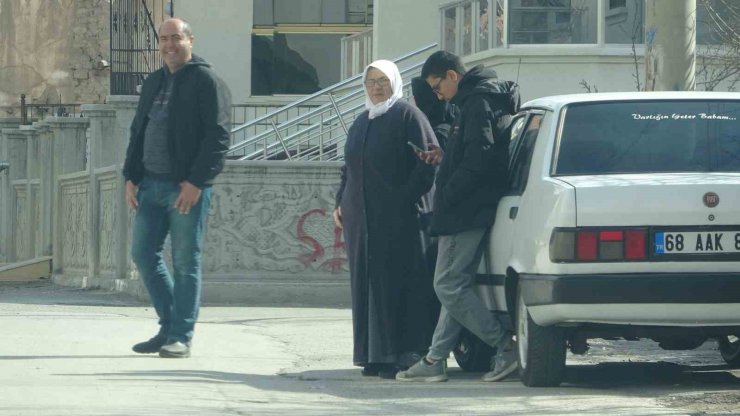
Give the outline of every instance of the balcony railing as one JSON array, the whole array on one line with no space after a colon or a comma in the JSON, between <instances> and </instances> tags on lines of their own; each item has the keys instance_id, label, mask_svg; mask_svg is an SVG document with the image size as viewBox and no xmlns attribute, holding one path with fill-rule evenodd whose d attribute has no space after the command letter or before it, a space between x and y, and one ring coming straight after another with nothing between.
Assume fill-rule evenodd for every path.
<instances>
[{"instance_id":1,"label":"balcony railing","mask_svg":"<svg viewBox=\"0 0 740 416\"><path fill-rule=\"evenodd\" d=\"M361 73L368 64L372 61L373 35L372 29L364 32L342 38L342 60L341 67L342 79L346 79Z\"/></svg>"}]
</instances>

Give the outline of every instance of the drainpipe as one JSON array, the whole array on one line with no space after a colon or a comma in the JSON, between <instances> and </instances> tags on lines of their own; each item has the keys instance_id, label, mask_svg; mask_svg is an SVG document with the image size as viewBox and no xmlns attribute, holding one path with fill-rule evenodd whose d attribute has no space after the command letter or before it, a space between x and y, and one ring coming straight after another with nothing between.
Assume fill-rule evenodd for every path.
<instances>
[{"instance_id":1,"label":"drainpipe","mask_svg":"<svg viewBox=\"0 0 740 416\"><path fill-rule=\"evenodd\" d=\"M646 0L645 7L645 37L646 91L692 91L696 89L695 69L696 63L696 0Z\"/></svg>"},{"instance_id":2,"label":"drainpipe","mask_svg":"<svg viewBox=\"0 0 740 416\"><path fill-rule=\"evenodd\" d=\"M10 163L8 162L0 161L0 173L1 173L6 170L9 169L10 165Z\"/></svg>"}]
</instances>

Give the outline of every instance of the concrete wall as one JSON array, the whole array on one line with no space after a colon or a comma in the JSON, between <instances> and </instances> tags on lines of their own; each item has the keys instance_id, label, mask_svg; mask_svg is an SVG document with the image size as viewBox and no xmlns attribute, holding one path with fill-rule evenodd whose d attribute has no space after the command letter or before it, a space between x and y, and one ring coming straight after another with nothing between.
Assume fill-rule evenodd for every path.
<instances>
[{"instance_id":1,"label":"concrete wall","mask_svg":"<svg viewBox=\"0 0 740 416\"><path fill-rule=\"evenodd\" d=\"M202 0L174 0L174 10L175 16L187 20L191 25L195 34L194 52L204 58L212 64L217 72L230 86L234 103L240 103L247 102L251 92L251 38L253 6L252 0L219 0L215 2L206 2Z\"/></svg>"},{"instance_id":2,"label":"concrete wall","mask_svg":"<svg viewBox=\"0 0 740 416\"><path fill-rule=\"evenodd\" d=\"M48 118L31 126L3 129L0 134L0 159L10 160L11 170L0 175L0 262L17 262L40 256L52 256L54 282L84 288L98 287L128 292L143 298L148 298L130 258L133 211L125 205L122 159L128 139L127 127L133 118L137 97L109 96L106 104L84 105L85 118ZM229 161L223 173L217 177L207 226L204 253L204 302L236 302L266 305L302 304L307 305L347 305L349 301L349 275L342 233L334 224L331 215L342 162Z\"/></svg>"},{"instance_id":3,"label":"concrete wall","mask_svg":"<svg viewBox=\"0 0 740 416\"><path fill-rule=\"evenodd\" d=\"M638 73L644 86L644 69L641 53L638 57L637 67L628 47L607 49L594 47L572 48L551 48L516 48L497 50L494 54L482 53L463 58L468 68L480 63L497 71L499 79L518 81L523 102L536 98L551 95L581 93L588 92L583 83L591 87L591 92L638 91L634 74Z\"/></svg>"},{"instance_id":4,"label":"concrete wall","mask_svg":"<svg viewBox=\"0 0 740 416\"><path fill-rule=\"evenodd\" d=\"M19 105L19 94L26 94L28 103L58 103L60 99L66 103L101 102L109 92L109 73L107 69L99 69L98 62L102 59L109 60L109 1L99 0L0 0L0 105Z\"/></svg>"},{"instance_id":5,"label":"concrete wall","mask_svg":"<svg viewBox=\"0 0 740 416\"><path fill-rule=\"evenodd\" d=\"M391 59L411 51L438 41L440 28L439 6L443 3L436 0L375 0L373 31L373 59Z\"/></svg>"}]
</instances>

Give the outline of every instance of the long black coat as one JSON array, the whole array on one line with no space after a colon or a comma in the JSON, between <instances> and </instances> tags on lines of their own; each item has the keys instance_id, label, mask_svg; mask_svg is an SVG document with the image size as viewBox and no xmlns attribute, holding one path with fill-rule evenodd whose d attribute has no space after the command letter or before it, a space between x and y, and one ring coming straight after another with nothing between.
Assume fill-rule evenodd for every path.
<instances>
[{"instance_id":1,"label":"long black coat","mask_svg":"<svg viewBox=\"0 0 740 416\"><path fill-rule=\"evenodd\" d=\"M375 312L382 332L379 343L384 355L424 350L429 345L436 318L430 311L430 297L434 296L432 284L425 272L415 203L430 189L433 182L434 169L417 159L407 140L422 148L433 140L434 134L424 115L416 108L404 102L397 102L382 116L369 120L367 111L360 115L349 130L345 148L345 165L342 169L341 185L337 197L337 206L341 207L344 232L351 275L354 341L354 364L361 365L368 364L368 312L369 290L372 290Z\"/></svg>"}]
</instances>

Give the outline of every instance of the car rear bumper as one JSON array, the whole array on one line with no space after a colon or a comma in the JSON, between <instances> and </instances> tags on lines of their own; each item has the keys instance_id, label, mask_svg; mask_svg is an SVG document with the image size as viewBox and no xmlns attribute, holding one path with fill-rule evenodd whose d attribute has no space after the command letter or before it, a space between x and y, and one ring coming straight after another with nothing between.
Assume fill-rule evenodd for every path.
<instances>
[{"instance_id":1,"label":"car rear bumper","mask_svg":"<svg viewBox=\"0 0 740 416\"><path fill-rule=\"evenodd\" d=\"M661 274L570 275L566 276L540 275L520 275L519 284L523 298L534 321L540 325L587 322L613 324L645 325L706 326L740 325L740 273L672 273Z\"/></svg>"}]
</instances>

